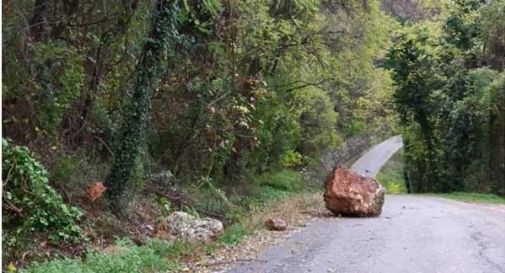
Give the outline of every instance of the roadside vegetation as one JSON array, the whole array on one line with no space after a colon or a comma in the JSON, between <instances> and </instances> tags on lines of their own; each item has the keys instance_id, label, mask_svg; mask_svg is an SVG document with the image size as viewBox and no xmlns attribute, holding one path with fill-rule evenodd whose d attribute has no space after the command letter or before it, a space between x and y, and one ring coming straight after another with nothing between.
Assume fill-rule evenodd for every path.
<instances>
[{"instance_id":1,"label":"roadside vegetation","mask_svg":"<svg viewBox=\"0 0 505 273\"><path fill-rule=\"evenodd\" d=\"M193 246L182 243L168 243L163 241L151 240L141 247L132 242L127 240L118 240L114 246L104 252L92 251L86 255L83 259L56 259L50 262L39 264L33 264L19 272L28 273L57 273L62 272L85 273L94 273L98 272L111 273L123 272L128 273L134 273L143 272L147 273L162 272L175 272L181 269L181 264L177 261L181 258L192 254Z\"/></svg>"},{"instance_id":2,"label":"roadside vegetation","mask_svg":"<svg viewBox=\"0 0 505 273\"><path fill-rule=\"evenodd\" d=\"M406 183L404 169L404 160L403 149L401 149L383 166L377 177L378 181L385 187L388 194L407 193L406 188ZM466 192L452 192L450 193L429 193L428 195L446 198L464 202L475 203L505 204L505 197L500 196L493 194Z\"/></svg>"},{"instance_id":3,"label":"roadside vegetation","mask_svg":"<svg viewBox=\"0 0 505 273\"><path fill-rule=\"evenodd\" d=\"M403 149L401 149L392 156L389 160L381 169L375 178L385 187L387 195L388 194L406 193L405 181L404 172L404 162Z\"/></svg>"},{"instance_id":4,"label":"roadside vegetation","mask_svg":"<svg viewBox=\"0 0 505 273\"><path fill-rule=\"evenodd\" d=\"M400 32L393 39L394 43L388 55L387 67L391 68L393 78L397 87L394 94L395 106L400 116L400 123L405 145L404 151L406 182L408 192L415 193L438 192L444 193L457 192L472 192L505 195L505 72L505 42L503 33L505 29L505 1L494 1L467 0L463 1L448 1L445 9L435 16L426 20L406 22Z\"/></svg>"},{"instance_id":5,"label":"roadside vegetation","mask_svg":"<svg viewBox=\"0 0 505 273\"><path fill-rule=\"evenodd\" d=\"M321 190L324 173L320 159L323 154L341 147L348 139L383 138L395 127L395 114L390 101L393 89L390 73L379 65L384 59L391 29L397 23L381 11L380 1L231 1L209 0L175 1L68 1L37 0L3 2L3 153L3 267L23 268L33 262L50 260L56 257L75 257L71 263L83 268L108 262L89 252L93 249L105 249L119 238L144 246L154 236L156 225L174 211L180 210L202 217L212 217L222 220L227 230L220 240L225 243L235 243L246 233L243 222L253 213L278 200L297 193ZM155 262L158 256L140 246L123 255L148 255Z\"/></svg>"},{"instance_id":6,"label":"roadside vegetation","mask_svg":"<svg viewBox=\"0 0 505 273\"><path fill-rule=\"evenodd\" d=\"M499 204L505 204L505 198L497 195L491 194L470 193L464 192L452 192L454 193L439 194L435 195L441 197L455 200L460 201L472 203L478 203Z\"/></svg>"},{"instance_id":7,"label":"roadside vegetation","mask_svg":"<svg viewBox=\"0 0 505 273\"><path fill-rule=\"evenodd\" d=\"M290 223L290 229L303 226L315 215L324 215L325 211L320 192L309 193L305 192L296 193L279 191L275 196L269 199L262 199L266 203L228 227L222 235L214 242L204 245L194 245L189 243L177 241L171 242L155 239L150 239L140 246L128 239L119 239L104 249L93 249L82 257L74 258L57 258L48 262L34 263L18 272L30 273L89 272L103 272L108 273L123 272L127 273L144 272L194 272L199 269L194 267L201 259L206 260L210 257L218 256L221 260L215 261L226 263L241 257L244 253L215 255L221 249L237 247L246 237L251 236L251 244L255 245L249 248L247 255L254 256L259 251L268 246L272 240L277 240L283 233L273 233L270 239L264 242L258 241L255 236L258 231L263 231L270 234L264 227L264 222L271 217L280 217Z\"/></svg>"}]
</instances>

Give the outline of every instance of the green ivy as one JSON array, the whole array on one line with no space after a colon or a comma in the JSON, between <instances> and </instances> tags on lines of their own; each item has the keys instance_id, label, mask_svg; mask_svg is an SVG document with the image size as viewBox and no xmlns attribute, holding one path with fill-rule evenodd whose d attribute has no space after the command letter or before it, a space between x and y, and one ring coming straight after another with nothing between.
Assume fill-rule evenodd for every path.
<instances>
[{"instance_id":1,"label":"green ivy","mask_svg":"<svg viewBox=\"0 0 505 273\"><path fill-rule=\"evenodd\" d=\"M74 242L81 238L81 230L77 223L83 214L79 209L65 205L62 198L48 183L48 174L44 167L32 157L28 148L13 145L9 140L2 139L2 147L3 159L2 164L3 198L2 209L3 217L2 222L4 231L2 237L4 257L12 257L23 246L22 241L32 236L37 232L48 232L48 239L52 242L59 242L63 241Z\"/></svg>"},{"instance_id":2,"label":"green ivy","mask_svg":"<svg viewBox=\"0 0 505 273\"><path fill-rule=\"evenodd\" d=\"M152 28L149 37L144 44L143 55L138 66L136 73L136 81L129 111L121 130L120 142L117 149L114 163L106 182L108 188L107 195L110 201L111 207L115 212L120 212L121 200L127 184L131 178L135 163L141 152L145 135L146 126L151 107L151 97L160 80L161 74L166 69L162 62L172 55L172 46L181 41L183 36L179 34L178 27L179 23L178 12L178 7L169 1L159 1L156 6Z\"/></svg>"}]
</instances>

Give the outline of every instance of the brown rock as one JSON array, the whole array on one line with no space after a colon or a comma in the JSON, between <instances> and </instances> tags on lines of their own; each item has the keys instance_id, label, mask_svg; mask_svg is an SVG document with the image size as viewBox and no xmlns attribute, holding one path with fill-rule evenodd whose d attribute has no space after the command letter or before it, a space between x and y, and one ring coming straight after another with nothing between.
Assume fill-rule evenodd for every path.
<instances>
[{"instance_id":1,"label":"brown rock","mask_svg":"<svg viewBox=\"0 0 505 273\"><path fill-rule=\"evenodd\" d=\"M87 191L89 199L93 202L100 197L107 188L104 186L102 182L94 182L88 187Z\"/></svg>"},{"instance_id":2,"label":"brown rock","mask_svg":"<svg viewBox=\"0 0 505 273\"><path fill-rule=\"evenodd\" d=\"M361 176L347 169L339 167L335 167L331 173L326 177L324 199L327 208L336 215L353 216L376 216L380 215L384 201L385 190L375 179Z\"/></svg>"},{"instance_id":3,"label":"brown rock","mask_svg":"<svg viewBox=\"0 0 505 273\"><path fill-rule=\"evenodd\" d=\"M283 219L277 218L270 218L272 219L268 219L265 223L266 226L269 230L282 231L287 229L287 223Z\"/></svg>"}]
</instances>

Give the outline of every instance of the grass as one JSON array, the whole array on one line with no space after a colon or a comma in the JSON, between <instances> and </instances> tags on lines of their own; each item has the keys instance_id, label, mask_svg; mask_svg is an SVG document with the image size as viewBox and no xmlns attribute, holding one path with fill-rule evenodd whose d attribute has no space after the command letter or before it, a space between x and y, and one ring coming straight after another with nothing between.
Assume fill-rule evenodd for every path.
<instances>
[{"instance_id":1,"label":"grass","mask_svg":"<svg viewBox=\"0 0 505 273\"><path fill-rule=\"evenodd\" d=\"M252 196L246 202L250 210L242 210L237 221L226 228L224 232L220 237L218 241L219 244L232 245L238 244L245 236L250 234L258 228L263 226L264 222L269 218L274 216L287 218L291 215L299 212L298 207L310 207L307 196L311 196L312 194L275 189L268 185L258 187Z\"/></svg>"},{"instance_id":2,"label":"grass","mask_svg":"<svg viewBox=\"0 0 505 273\"><path fill-rule=\"evenodd\" d=\"M226 228L223 234L218 241L219 244L230 245L238 244L247 235L260 228L263 228L266 220L273 217L279 217L292 224L297 222L302 214L312 211L316 211L324 209L322 195L323 193L311 191L307 189L303 191L286 191L273 188L269 185L259 187L250 199L248 204L252 209L248 212L242 212L240 220Z\"/></svg>"},{"instance_id":3,"label":"grass","mask_svg":"<svg viewBox=\"0 0 505 273\"><path fill-rule=\"evenodd\" d=\"M387 193L393 194L400 193L406 193L404 174L403 176L403 149L402 149L392 156L392 157L383 167L377 176L377 180L386 188Z\"/></svg>"},{"instance_id":4,"label":"grass","mask_svg":"<svg viewBox=\"0 0 505 273\"><path fill-rule=\"evenodd\" d=\"M471 193L461 192L454 192L452 193L438 194L434 194L434 196L460 201L474 203L479 203L500 204L505 204L505 198L492 194Z\"/></svg>"},{"instance_id":5,"label":"grass","mask_svg":"<svg viewBox=\"0 0 505 273\"><path fill-rule=\"evenodd\" d=\"M82 259L57 259L43 263L35 263L24 269L19 271L23 273L58 273L62 272L85 273L94 273L98 272L105 273L112 273L121 272L125 273L152 272L171 272L180 269L177 258L188 255L192 252L192 246L184 243L168 243L158 240L152 240L143 246L138 246L127 240L118 241L111 251L103 253L101 252L91 252Z\"/></svg>"},{"instance_id":6,"label":"grass","mask_svg":"<svg viewBox=\"0 0 505 273\"><path fill-rule=\"evenodd\" d=\"M224 233L221 235L218 241L219 243L227 245L234 245L240 242L246 235L250 233L250 231L241 223L235 223L225 229Z\"/></svg>"},{"instance_id":7,"label":"grass","mask_svg":"<svg viewBox=\"0 0 505 273\"><path fill-rule=\"evenodd\" d=\"M298 172L293 170L285 169L276 172L270 173L265 173L261 175L257 178L259 185L271 187L271 188L283 191L292 192L300 191L304 185L302 175Z\"/></svg>"}]
</instances>

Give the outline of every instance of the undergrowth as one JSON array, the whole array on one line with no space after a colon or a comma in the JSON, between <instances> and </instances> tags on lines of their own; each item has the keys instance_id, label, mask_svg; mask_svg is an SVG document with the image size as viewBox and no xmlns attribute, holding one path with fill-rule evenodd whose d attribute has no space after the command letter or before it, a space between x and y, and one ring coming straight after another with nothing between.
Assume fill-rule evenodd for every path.
<instances>
[{"instance_id":1,"label":"undergrowth","mask_svg":"<svg viewBox=\"0 0 505 273\"><path fill-rule=\"evenodd\" d=\"M278 172L265 173L254 179L256 185L246 193L236 194L232 193L217 192L208 187L202 187L191 192L192 203L198 205L193 208L187 207L188 212L202 217L208 216L200 212L204 212L224 216L225 230L215 243L208 244L204 247L205 251L210 251L223 245L235 245L257 228L257 224L251 226L251 216L260 213L266 208L278 201L299 194L305 187L305 182L301 173L291 170L282 170ZM19 272L29 273L78 272L86 273L90 272L169 272L179 269L178 258L191 255L195 250L195 246L181 243L169 243L157 240L149 240L144 246L137 246L127 239L121 239L112 246L119 251L112 252L104 251L93 251L80 258L62 258L40 263L33 263ZM160 204L166 209L168 214L174 210L169 201L164 199Z\"/></svg>"},{"instance_id":2,"label":"undergrowth","mask_svg":"<svg viewBox=\"0 0 505 273\"><path fill-rule=\"evenodd\" d=\"M3 261L5 262L23 258L27 255L39 255L30 251L28 242L33 242L38 238L45 244L62 244L75 243L82 239L82 232L78 222L82 215L80 209L66 205L61 197L49 184L47 171L39 162L35 160L27 148L13 145L8 140L2 139L2 178L3 182L2 221L3 232L2 237L3 249Z\"/></svg>"},{"instance_id":3,"label":"undergrowth","mask_svg":"<svg viewBox=\"0 0 505 273\"><path fill-rule=\"evenodd\" d=\"M226 229L219 239L218 242L226 245L233 245L239 243L246 235L250 233L250 232L243 223L235 223L226 228Z\"/></svg>"},{"instance_id":4,"label":"undergrowth","mask_svg":"<svg viewBox=\"0 0 505 273\"><path fill-rule=\"evenodd\" d=\"M49 262L39 264L35 263L20 271L23 273L59 273L63 272L82 273L94 273L98 272L105 273L115 273L120 272L124 273L153 272L171 272L180 268L179 264L177 261L178 257L190 255L194 248L190 244L176 242L171 244L157 240L150 240L145 246L138 246L128 240L121 240L117 242L116 250L109 253L92 252L81 259L56 259Z\"/></svg>"},{"instance_id":5,"label":"undergrowth","mask_svg":"<svg viewBox=\"0 0 505 273\"><path fill-rule=\"evenodd\" d=\"M303 178L300 173L293 170L288 169L284 169L277 172L273 172L265 173L259 176L257 180L260 186L268 186L275 189L280 190L292 192L296 191L300 191L304 187Z\"/></svg>"}]
</instances>

